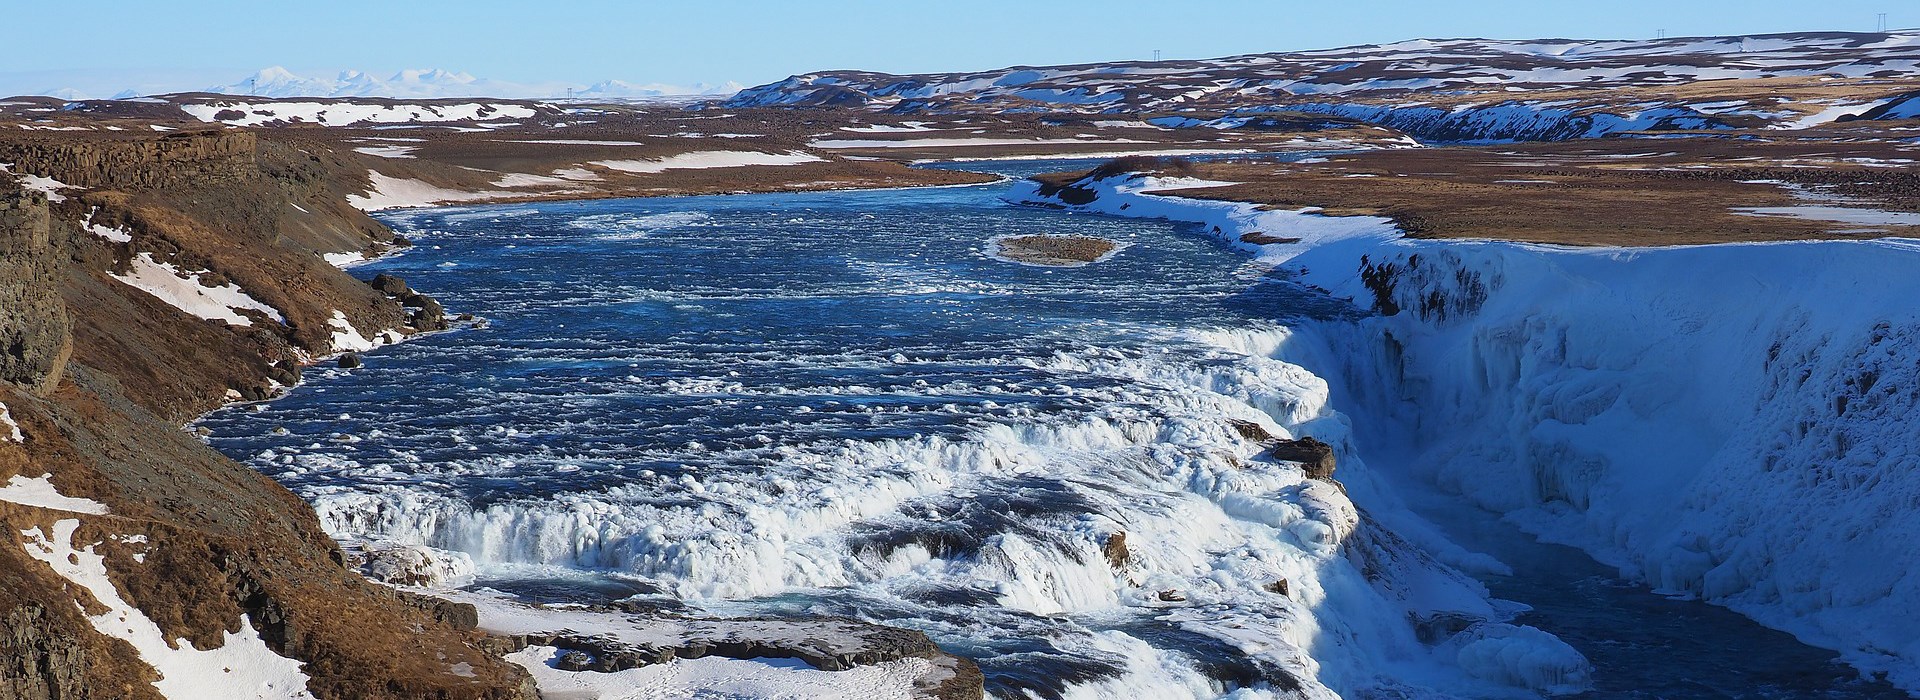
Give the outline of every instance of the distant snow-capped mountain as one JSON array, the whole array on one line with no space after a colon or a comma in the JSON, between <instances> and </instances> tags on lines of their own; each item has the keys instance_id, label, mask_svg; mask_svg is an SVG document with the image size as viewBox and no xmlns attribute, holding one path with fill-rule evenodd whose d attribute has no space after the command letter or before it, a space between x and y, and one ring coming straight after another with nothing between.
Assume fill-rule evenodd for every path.
<instances>
[{"instance_id":1,"label":"distant snow-capped mountain","mask_svg":"<svg viewBox=\"0 0 1920 700\"><path fill-rule=\"evenodd\" d=\"M659 84L636 84L612 79L587 86L557 82L519 83L478 78L468 73L433 69L411 69L399 71L385 80L359 70L346 70L329 79L302 76L276 65L233 83L205 88L204 92L269 97L360 97L427 98L488 97L534 99L573 97L603 99L644 99L689 96L727 97L743 88L740 84L730 82L717 86L704 85L682 86Z\"/></svg>"}]
</instances>

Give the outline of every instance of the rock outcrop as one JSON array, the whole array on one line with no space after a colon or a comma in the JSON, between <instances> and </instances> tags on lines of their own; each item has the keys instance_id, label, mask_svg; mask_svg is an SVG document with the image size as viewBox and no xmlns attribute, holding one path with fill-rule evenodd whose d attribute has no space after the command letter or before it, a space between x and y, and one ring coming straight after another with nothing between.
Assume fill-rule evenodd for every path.
<instances>
[{"instance_id":1,"label":"rock outcrop","mask_svg":"<svg viewBox=\"0 0 1920 700\"><path fill-rule=\"evenodd\" d=\"M1281 440L1276 442L1269 448L1268 456L1276 460L1300 463L1308 478L1324 480L1330 480L1335 469L1336 460L1333 448L1326 443L1310 437L1293 440Z\"/></svg>"},{"instance_id":2,"label":"rock outcrop","mask_svg":"<svg viewBox=\"0 0 1920 700\"><path fill-rule=\"evenodd\" d=\"M71 353L71 324L61 297L56 258L58 251L51 242L47 199L39 193L19 190L0 194L0 380L22 386L37 394L58 383Z\"/></svg>"}]
</instances>

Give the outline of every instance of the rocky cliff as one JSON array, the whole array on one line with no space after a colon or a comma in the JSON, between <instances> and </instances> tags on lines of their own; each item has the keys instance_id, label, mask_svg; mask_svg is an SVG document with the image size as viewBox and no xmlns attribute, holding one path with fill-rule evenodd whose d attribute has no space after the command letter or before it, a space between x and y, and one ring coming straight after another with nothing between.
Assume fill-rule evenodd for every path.
<instances>
[{"instance_id":1,"label":"rocky cliff","mask_svg":"<svg viewBox=\"0 0 1920 700\"><path fill-rule=\"evenodd\" d=\"M56 252L51 242L47 199L38 193L16 192L0 198L0 379L39 393L59 381L71 349L70 321L58 292Z\"/></svg>"},{"instance_id":2,"label":"rocky cliff","mask_svg":"<svg viewBox=\"0 0 1920 700\"><path fill-rule=\"evenodd\" d=\"M377 251L398 243L386 229L345 204L343 194L365 188L365 172L320 146L226 131L180 134L8 134L0 144L0 226L0 532L0 698L196 698L196 688L238 689L255 682L272 685L280 697L363 698L516 698L532 696L525 672L484 652L481 636L465 624L350 572L306 504L265 477L220 455L178 427L192 416L236 398L264 398L297 380L299 367L370 337L430 330L421 314L326 263L325 253ZM298 669L261 681L262 668Z\"/></svg>"}]
</instances>

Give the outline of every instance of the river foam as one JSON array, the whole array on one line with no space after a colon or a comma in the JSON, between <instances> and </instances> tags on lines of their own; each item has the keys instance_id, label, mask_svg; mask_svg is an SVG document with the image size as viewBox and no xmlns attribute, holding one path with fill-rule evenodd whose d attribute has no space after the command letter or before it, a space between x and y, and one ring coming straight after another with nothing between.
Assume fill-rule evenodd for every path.
<instances>
[{"instance_id":1,"label":"river foam","mask_svg":"<svg viewBox=\"0 0 1920 700\"><path fill-rule=\"evenodd\" d=\"M1350 421L1330 408L1327 382L1275 354L1301 319L1345 311L1343 304L1264 278L1266 268L1174 227L1008 208L991 188L594 202L408 212L389 219L422 246L369 267L405 275L458 310L481 310L490 325L379 351L358 371L317 370L314 385L259 411L209 417L218 444L307 497L335 536L414 553L435 549L472 564L475 585L536 599L588 602L624 597L720 615L840 614L925 630L947 649L979 660L998 697L1314 697L1382 693L1403 697L1520 697L1576 687L1584 658L1507 623L1520 607L1496 601L1459 569L1499 565L1452 547L1394 500L1352 448ZM1130 244L1102 265L1062 269L1004 265L981 252L986 239L1064 229ZM1341 486L1264 457L1258 435L1318 437L1339 449Z\"/></svg>"}]
</instances>

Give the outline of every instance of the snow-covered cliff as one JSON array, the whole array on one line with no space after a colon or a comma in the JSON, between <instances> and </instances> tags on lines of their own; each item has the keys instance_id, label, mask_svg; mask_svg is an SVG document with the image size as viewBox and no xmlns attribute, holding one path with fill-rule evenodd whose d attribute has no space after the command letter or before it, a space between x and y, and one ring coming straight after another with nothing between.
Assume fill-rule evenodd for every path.
<instances>
[{"instance_id":1,"label":"snow-covered cliff","mask_svg":"<svg viewBox=\"0 0 1920 700\"><path fill-rule=\"evenodd\" d=\"M1517 521L1545 539L1576 545L1662 592L1702 598L1841 653L1847 661L1910 689L1920 686L1920 637L1904 616L1920 605L1920 582L1906 565L1920 548L1920 454L1911 417L1920 406L1920 308L1915 307L1920 246L1901 241L1841 241L1652 249L1566 248L1499 242L1400 239L1381 219L1342 218L1151 195L1145 191L1198 184L1147 178L1083 183L1080 209L1191 221L1298 274L1298 279L1382 312L1364 319L1304 326L1277 354L1324 375L1335 387L1332 405L1354 419L1358 449L1373 463L1407 469ZM1299 242L1261 245L1243 239L1300 238Z\"/></svg>"}]
</instances>

